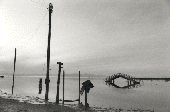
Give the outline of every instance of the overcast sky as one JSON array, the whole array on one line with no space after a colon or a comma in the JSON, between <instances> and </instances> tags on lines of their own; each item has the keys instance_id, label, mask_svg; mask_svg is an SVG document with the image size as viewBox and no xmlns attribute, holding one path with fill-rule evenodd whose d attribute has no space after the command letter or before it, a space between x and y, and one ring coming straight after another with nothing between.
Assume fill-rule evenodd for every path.
<instances>
[{"instance_id":1,"label":"overcast sky","mask_svg":"<svg viewBox=\"0 0 170 112\"><path fill-rule=\"evenodd\" d=\"M64 63L64 70L68 73L77 73L79 69L84 73L99 75L110 75L114 73L121 72L134 75L135 76L165 76L170 77L170 0L0 0L0 73L13 73L13 67L14 49L17 48L17 54L16 73L26 74L31 73L46 74L46 55L48 31L48 10L47 8L50 1L53 5L52 22L51 49L51 73L57 73L58 68L57 61L60 61Z\"/></svg>"}]
</instances>

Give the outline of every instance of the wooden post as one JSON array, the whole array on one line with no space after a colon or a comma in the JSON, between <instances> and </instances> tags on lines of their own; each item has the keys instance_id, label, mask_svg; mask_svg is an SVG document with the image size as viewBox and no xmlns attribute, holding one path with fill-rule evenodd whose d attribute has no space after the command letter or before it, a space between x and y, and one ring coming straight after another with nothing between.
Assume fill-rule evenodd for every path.
<instances>
[{"instance_id":1,"label":"wooden post","mask_svg":"<svg viewBox=\"0 0 170 112\"><path fill-rule=\"evenodd\" d=\"M15 70L16 58L16 49L15 47L15 51L14 62L14 67L13 78L13 82L12 89L12 93L13 95L14 83L14 78Z\"/></svg>"},{"instance_id":2,"label":"wooden post","mask_svg":"<svg viewBox=\"0 0 170 112\"><path fill-rule=\"evenodd\" d=\"M39 81L39 94L41 94L42 90L42 78L40 78Z\"/></svg>"},{"instance_id":3,"label":"wooden post","mask_svg":"<svg viewBox=\"0 0 170 112\"><path fill-rule=\"evenodd\" d=\"M48 40L47 53L47 72L45 81L46 87L45 97L45 101L48 101L49 85L50 81L49 77L49 73L50 59L50 47L51 33L51 14L53 10L53 6L50 2L49 6L48 10L49 8L49 27Z\"/></svg>"},{"instance_id":4,"label":"wooden post","mask_svg":"<svg viewBox=\"0 0 170 112\"><path fill-rule=\"evenodd\" d=\"M60 62L57 62L57 64L59 64L58 79L57 84L57 91L56 100L56 104L59 104L59 91L60 79L61 68L62 68L64 67L60 67L64 64Z\"/></svg>"},{"instance_id":5,"label":"wooden post","mask_svg":"<svg viewBox=\"0 0 170 112\"><path fill-rule=\"evenodd\" d=\"M65 81L64 83L65 73L63 69L63 106L64 104L64 85Z\"/></svg>"},{"instance_id":6,"label":"wooden post","mask_svg":"<svg viewBox=\"0 0 170 112\"><path fill-rule=\"evenodd\" d=\"M78 104L80 104L80 70L79 73L79 99Z\"/></svg>"},{"instance_id":7,"label":"wooden post","mask_svg":"<svg viewBox=\"0 0 170 112\"><path fill-rule=\"evenodd\" d=\"M85 108L86 110L88 106L87 103L87 90L85 86Z\"/></svg>"}]
</instances>

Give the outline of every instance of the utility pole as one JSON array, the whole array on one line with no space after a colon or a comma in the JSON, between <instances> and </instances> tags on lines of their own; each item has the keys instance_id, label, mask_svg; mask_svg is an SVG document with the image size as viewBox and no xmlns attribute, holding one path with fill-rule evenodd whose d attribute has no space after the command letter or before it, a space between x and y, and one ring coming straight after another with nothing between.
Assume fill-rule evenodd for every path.
<instances>
[{"instance_id":1,"label":"utility pole","mask_svg":"<svg viewBox=\"0 0 170 112\"><path fill-rule=\"evenodd\" d=\"M45 101L48 101L49 85L50 81L49 77L49 73L50 59L50 46L51 32L51 14L53 10L53 6L50 2L49 4L49 9L48 7L49 13L49 27L48 40L47 53L47 72L45 81L46 87L45 97Z\"/></svg>"},{"instance_id":2,"label":"utility pole","mask_svg":"<svg viewBox=\"0 0 170 112\"><path fill-rule=\"evenodd\" d=\"M62 67L63 63L59 62L56 63L59 64L58 76L57 85L57 91L56 100L56 104L59 104L59 91L60 79L61 68L64 68Z\"/></svg>"},{"instance_id":3,"label":"utility pole","mask_svg":"<svg viewBox=\"0 0 170 112\"><path fill-rule=\"evenodd\" d=\"M13 95L14 83L14 78L15 70L16 58L16 49L15 47L15 52L14 63L14 67L13 78L13 82L12 89L12 93Z\"/></svg>"}]
</instances>

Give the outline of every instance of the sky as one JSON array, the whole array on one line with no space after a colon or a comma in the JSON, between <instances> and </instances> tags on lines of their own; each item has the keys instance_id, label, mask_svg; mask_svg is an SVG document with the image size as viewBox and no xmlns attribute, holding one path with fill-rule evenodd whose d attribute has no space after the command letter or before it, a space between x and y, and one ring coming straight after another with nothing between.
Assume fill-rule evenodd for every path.
<instances>
[{"instance_id":1,"label":"sky","mask_svg":"<svg viewBox=\"0 0 170 112\"><path fill-rule=\"evenodd\" d=\"M111 75L119 72L138 77L170 77L170 0L14 0L0 0L0 73L5 74L5 73L12 74L13 72L14 49L17 48L16 74L41 74L46 75L46 56L48 32L48 5L51 1L53 5L51 38L51 56L50 67L51 69L50 74L57 74L58 70L57 62L60 61L64 63L63 68L67 74L76 73L80 70L82 74L107 75Z\"/></svg>"}]
</instances>

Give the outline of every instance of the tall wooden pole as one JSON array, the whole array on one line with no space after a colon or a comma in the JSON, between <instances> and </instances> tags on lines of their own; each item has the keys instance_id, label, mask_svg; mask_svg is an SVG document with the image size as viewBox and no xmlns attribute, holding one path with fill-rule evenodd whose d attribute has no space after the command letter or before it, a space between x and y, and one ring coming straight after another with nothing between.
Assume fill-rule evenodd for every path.
<instances>
[{"instance_id":1,"label":"tall wooden pole","mask_svg":"<svg viewBox=\"0 0 170 112\"><path fill-rule=\"evenodd\" d=\"M63 106L64 104L64 86L65 80L64 82L65 76L65 72L63 70Z\"/></svg>"},{"instance_id":2,"label":"tall wooden pole","mask_svg":"<svg viewBox=\"0 0 170 112\"><path fill-rule=\"evenodd\" d=\"M16 49L15 47L15 51L14 62L14 67L13 78L13 82L12 89L12 93L13 95L14 83L14 78L15 70L16 58Z\"/></svg>"},{"instance_id":3,"label":"tall wooden pole","mask_svg":"<svg viewBox=\"0 0 170 112\"><path fill-rule=\"evenodd\" d=\"M80 104L80 70L79 73L79 99L78 104Z\"/></svg>"},{"instance_id":4,"label":"tall wooden pole","mask_svg":"<svg viewBox=\"0 0 170 112\"><path fill-rule=\"evenodd\" d=\"M45 97L45 101L48 101L49 85L50 81L49 77L49 73L50 59L50 47L51 33L51 14L53 10L53 6L50 2L49 6L48 10L49 8L49 27L48 40L47 53L47 72L45 81L46 87Z\"/></svg>"},{"instance_id":5,"label":"tall wooden pole","mask_svg":"<svg viewBox=\"0 0 170 112\"><path fill-rule=\"evenodd\" d=\"M58 76L57 85L57 91L56 100L56 104L59 104L59 91L60 79L61 68L62 68L64 67L60 67L64 64L60 62L57 62L57 64L59 64Z\"/></svg>"}]
</instances>

